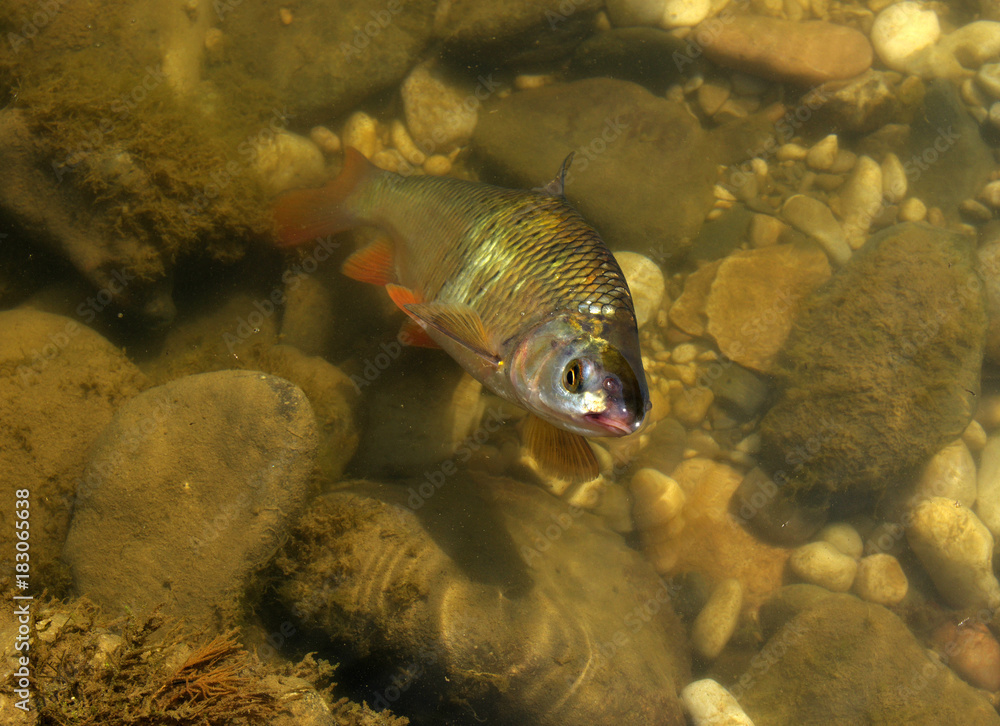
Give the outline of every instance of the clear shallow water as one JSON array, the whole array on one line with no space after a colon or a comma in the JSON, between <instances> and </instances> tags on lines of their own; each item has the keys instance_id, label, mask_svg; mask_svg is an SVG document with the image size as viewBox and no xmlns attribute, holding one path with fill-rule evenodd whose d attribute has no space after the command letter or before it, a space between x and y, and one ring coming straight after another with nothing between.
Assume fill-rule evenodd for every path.
<instances>
[{"instance_id":1,"label":"clear shallow water","mask_svg":"<svg viewBox=\"0 0 1000 726\"><path fill-rule=\"evenodd\" d=\"M995 250L994 28L970 6L935 6L944 37L904 63L879 41L879 5L684 7L710 16L696 31L666 30L596 4L307 3L278 8L246 1L182 6L16 3L2 11L0 281L4 486L5 673L28 667L27 687L5 675L5 718L24 718L19 701L50 723L108 723L145 710L170 720L194 702L217 723L233 722L242 706L269 723L283 694L301 687L322 699L303 683L261 684L270 670L291 667L321 690L328 681L305 653L336 663L335 723L446 723L708 723L696 695L675 696L692 681L710 677L730 690L754 724L908 722L994 722L1000 663L995 635L996 390L991 312ZM565 194L617 254L633 291L653 409L639 435L595 442L602 478L575 485L541 474L522 446L522 409L484 390L443 352L401 346L401 316L381 289L342 276L345 257L378 237L372 229L321 237L292 251L276 250L270 208L276 193L320 184L338 172L344 144L401 175L441 174L521 188L542 188L572 151ZM15 662L20 609L31 610L29 663ZM915 39L932 37L929 16L897 11ZM773 35L778 51L751 58L742 41ZM183 628L176 636L146 618L155 605ZM238 625L245 654L211 637ZM128 659L156 642L168 643L145 668ZM343 697L382 713L361 716ZM92 617L85 594L105 611Z\"/></svg>"}]
</instances>

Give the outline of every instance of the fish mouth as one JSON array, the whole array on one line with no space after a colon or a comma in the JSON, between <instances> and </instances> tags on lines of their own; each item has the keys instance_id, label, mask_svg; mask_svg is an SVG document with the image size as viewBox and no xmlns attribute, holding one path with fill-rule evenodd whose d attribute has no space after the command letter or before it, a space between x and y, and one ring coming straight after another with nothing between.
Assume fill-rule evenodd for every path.
<instances>
[{"instance_id":1,"label":"fish mouth","mask_svg":"<svg viewBox=\"0 0 1000 726\"><path fill-rule=\"evenodd\" d=\"M587 420L596 424L607 431L613 436L624 436L632 433L638 428L637 424L630 424L622 420L607 415L602 413L591 413L584 416Z\"/></svg>"}]
</instances>

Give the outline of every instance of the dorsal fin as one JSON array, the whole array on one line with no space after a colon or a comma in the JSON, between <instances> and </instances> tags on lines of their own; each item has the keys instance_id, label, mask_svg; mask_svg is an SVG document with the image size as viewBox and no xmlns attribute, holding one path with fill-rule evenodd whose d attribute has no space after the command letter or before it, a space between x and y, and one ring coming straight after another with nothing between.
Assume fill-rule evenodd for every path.
<instances>
[{"instance_id":1,"label":"dorsal fin","mask_svg":"<svg viewBox=\"0 0 1000 726\"><path fill-rule=\"evenodd\" d=\"M566 178L573 160L575 152L570 152L564 160L556 177L541 188L540 191L551 196L565 198L565 186Z\"/></svg>"}]
</instances>

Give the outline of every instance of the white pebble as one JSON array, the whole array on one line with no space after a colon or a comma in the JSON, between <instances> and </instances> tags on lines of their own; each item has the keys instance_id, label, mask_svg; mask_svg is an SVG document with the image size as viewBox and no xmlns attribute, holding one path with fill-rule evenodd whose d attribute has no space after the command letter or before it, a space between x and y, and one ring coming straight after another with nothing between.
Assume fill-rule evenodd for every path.
<instances>
[{"instance_id":1,"label":"white pebble","mask_svg":"<svg viewBox=\"0 0 1000 726\"><path fill-rule=\"evenodd\" d=\"M914 506L920 501L934 497L943 497L961 502L965 507L972 507L977 495L976 467L971 454L964 442L958 439L937 452L926 465L918 481L910 506Z\"/></svg>"},{"instance_id":2,"label":"white pebble","mask_svg":"<svg viewBox=\"0 0 1000 726\"><path fill-rule=\"evenodd\" d=\"M881 165L883 194L888 203L896 203L905 198L908 188L908 183L905 170L898 156L891 152L886 154Z\"/></svg>"},{"instance_id":3,"label":"white pebble","mask_svg":"<svg viewBox=\"0 0 1000 726\"><path fill-rule=\"evenodd\" d=\"M953 500L942 498L933 498L920 503L912 510L910 527L906 531L907 540L945 601L954 608L1000 608L1000 585L992 571L993 538L990 532L971 510Z\"/></svg>"},{"instance_id":4,"label":"white pebble","mask_svg":"<svg viewBox=\"0 0 1000 726\"><path fill-rule=\"evenodd\" d=\"M908 581L897 559L890 554L874 554L861 559L853 586L854 592L864 600L886 606L896 605L904 599L908 591Z\"/></svg>"},{"instance_id":5,"label":"white pebble","mask_svg":"<svg viewBox=\"0 0 1000 726\"><path fill-rule=\"evenodd\" d=\"M901 221L918 222L923 221L927 214L927 206L918 198L914 197L910 197L903 202L900 206L899 213L899 218Z\"/></svg>"},{"instance_id":6,"label":"white pebble","mask_svg":"<svg viewBox=\"0 0 1000 726\"><path fill-rule=\"evenodd\" d=\"M709 14L711 10L711 0L666 0L660 22L660 26L665 29L670 29L684 27L692 27L703 21Z\"/></svg>"},{"instance_id":7,"label":"white pebble","mask_svg":"<svg viewBox=\"0 0 1000 726\"><path fill-rule=\"evenodd\" d=\"M442 176L448 174L451 170L452 166L452 162L447 156L437 154L427 157L423 165L423 169L426 174L433 176Z\"/></svg>"},{"instance_id":8,"label":"white pebble","mask_svg":"<svg viewBox=\"0 0 1000 726\"><path fill-rule=\"evenodd\" d=\"M695 726L753 726L753 722L742 709L735 696L713 679L703 679L689 684L681 691L681 699Z\"/></svg>"},{"instance_id":9,"label":"white pebble","mask_svg":"<svg viewBox=\"0 0 1000 726\"><path fill-rule=\"evenodd\" d=\"M851 525L845 522L836 522L824 526L816 536L817 540L827 542L837 548L838 551L855 559L859 559L863 553L863 542L857 530Z\"/></svg>"},{"instance_id":10,"label":"white pebble","mask_svg":"<svg viewBox=\"0 0 1000 726\"><path fill-rule=\"evenodd\" d=\"M692 628L691 641L696 652L705 660L714 660L722 651L736 630L743 601L743 589L738 579L727 579L717 585L695 620Z\"/></svg>"},{"instance_id":11,"label":"white pebble","mask_svg":"<svg viewBox=\"0 0 1000 726\"><path fill-rule=\"evenodd\" d=\"M807 148L795 143L787 143L779 147L776 153L776 157L778 161L800 161L805 160L809 152Z\"/></svg>"},{"instance_id":12,"label":"white pebble","mask_svg":"<svg viewBox=\"0 0 1000 726\"><path fill-rule=\"evenodd\" d=\"M995 209L1000 209L1000 180L988 182L983 188L980 194L980 199L987 204Z\"/></svg>"},{"instance_id":13,"label":"white pebble","mask_svg":"<svg viewBox=\"0 0 1000 726\"><path fill-rule=\"evenodd\" d=\"M995 537L1000 537L1000 436L995 436L988 439L981 453L977 484L977 498L975 506L976 513L984 524Z\"/></svg>"},{"instance_id":14,"label":"white pebble","mask_svg":"<svg viewBox=\"0 0 1000 726\"><path fill-rule=\"evenodd\" d=\"M1000 63L988 63L981 66L976 75L976 81L981 88L994 99L1000 99Z\"/></svg>"},{"instance_id":15,"label":"white pebble","mask_svg":"<svg viewBox=\"0 0 1000 726\"><path fill-rule=\"evenodd\" d=\"M674 348L671 352L671 358L674 363L681 364L685 364L690 363L696 359L698 354L698 349L694 344L688 343L681 343Z\"/></svg>"},{"instance_id":16,"label":"white pebble","mask_svg":"<svg viewBox=\"0 0 1000 726\"><path fill-rule=\"evenodd\" d=\"M478 110L482 100L473 92L480 89L465 88L449 77L433 62L418 64L403 82L400 91L408 129L418 148L427 153L437 152L446 153L466 144L471 137L478 121ZM490 91L482 91L483 96Z\"/></svg>"},{"instance_id":17,"label":"white pebble","mask_svg":"<svg viewBox=\"0 0 1000 726\"><path fill-rule=\"evenodd\" d=\"M321 184L325 177L325 162L322 152L310 139L287 131L280 131L272 137L256 146L253 166L255 171L268 193L274 195L288 190Z\"/></svg>"},{"instance_id":18,"label":"white pebble","mask_svg":"<svg viewBox=\"0 0 1000 726\"><path fill-rule=\"evenodd\" d=\"M940 37L941 31L937 15L931 10L924 10L919 3L906 1L891 5L880 12L873 23L871 30L871 42L878 56L886 65L895 70L902 71L906 69L907 61L918 52L934 44Z\"/></svg>"},{"instance_id":19,"label":"white pebble","mask_svg":"<svg viewBox=\"0 0 1000 726\"><path fill-rule=\"evenodd\" d=\"M420 166L424 164L428 156L416 146L411 137L404 123L397 119L392 122L390 126L390 139L393 145L408 162L416 166Z\"/></svg>"},{"instance_id":20,"label":"white pebble","mask_svg":"<svg viewBox=\"0 0 1000 726\"><path fill-rule=\"evenodd\" d=\"M378 150L378 135L376 122L372 117L361 111L355 111L347 120L342 130L342 141L344 145L353 147L370 160Z\"/></svg>"},{"instance_id":21,"label":"white pebble","mask_svg":"<svg viewBox=\"0 0 1000 726\"><path fill-rule=\"evenodd\" d=\"M847 592L851 587L857 571L857 560L841 552L829 542L820 541L806 544L794 550L789 559L789 566L798 577L806 581L836 592Z\"/></svg>"},{"instance_id":22,"label":"white pebble","mask_svg":"<svg viewBox=\"0 0 1000 726\"><path fill-rule=\"evenodd\" d=\"M850 247L855 250L861 247L866 240L873 219L881 210L883 205L882 198L883 183L881 166L868 156L860 156L840 195L844 234Z\"/></svg>"},{"instance_id":23,"label":"white pebble","mask_svg":"<svg viewBox=\"0 0 1000 726\"><path fill-rule=\"evenodd\" d=\"M971 452L977 454L981 453L986 445L987 441L987 436L983 427L980 422L974 419L968 425L962 435L962 440Z\"/></svg>"},{"instance_id":24,"label":"white pebble","mask_svg":"<svg viewBox=\"0 0 1000 726\"><path fill-rule=\"evenodd\" d=\"M808 152L806 158L806 162L809 167L819 171L825 171L830 169L833 165L837 158L838 152L838 137L834 134L830 134L813 146Z\"/></svg>"},{"instance_id":25,"label":"white pebble","mask_svg":"<svg viewBox=\"0 0 1000 726\"><path fill-rule=\"evenodd\" d=\"M630 489L633 499L633 519L638 529L650 529L664 524L676 518L682 510L686 501L685 493L676 480L652 468L643 468L634 474L630 483Z\"/></svg>"},{"instance_id":26,"label":"white pebble","mask_svg":"<svg viewBox=\"0 0 1000 726\"><path fill-rule=\"evenodd\" d=\"M850 258L851 251L842 228L830 209L818 199L799 194L788 198L782 208L782 215L789 224L813 238L823 247L831 261L838 266L845 264Z\"/></svg>"},{"instance_id":27,"label":"white pebble","mask_svg":"<svg viewBox=\"0 0 1000 726\"><path fill-rule=\"evenodd\" d=\"M330 154L339 152L341 148L341 141L337 134L325 126L316 126L309 132L309 138L325 153Z\"/></svg>"},{"instance_id":28,"label":"white pebble","mask_svg":"<svg viewBox=\"0 0 1000 726\"><path fill-rule=\"evenodd\" d=\"M666 289L664 276L658 265L646 256L634 252L625 251L615 253L615 257L627 281L632 297L636 315L636 322L640 328L653 317L663 302Z\"/></svg>"}]
</instances>

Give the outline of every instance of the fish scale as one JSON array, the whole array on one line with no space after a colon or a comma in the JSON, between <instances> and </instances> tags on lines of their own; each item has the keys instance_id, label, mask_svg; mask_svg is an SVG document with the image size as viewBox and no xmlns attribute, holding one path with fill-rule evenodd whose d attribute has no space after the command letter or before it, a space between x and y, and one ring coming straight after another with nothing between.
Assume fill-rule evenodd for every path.
<instances>
[{"instance_id":1,"label":"fish scale","mask_svg":"<svg viewBox=\"0 0 1000 726\"><path fill-rule=\"evenodd\" d=\"M542 471L575 481L591 480L600 473L596 458L583 436L622 436L638 430L650 405L639 347L634 309L624 274L598 234L562 197L562 183L569 160L560 174L557 195L515 190L456 179L419 176L404 177L372 167L355 149L347 148L342 173L321 189L302 190L285 195L274 206L282 244L288 246L357 226L372 225L387 231L392 241L378 240L344 261L343 272L356 280L385 286L390 297L410 318L406 331L411 344L440 346L489 390L531 411L522 428L524 442Z\"/></svg>"},{"instance_id":2,"label":"fish scale","mask_svg":"<svg viewBox=\"0 0 1000 726\"><path fill-rule=\"evenodd\" d=\"M620 268L595 231L563 199L449 178L397 177L377 177L358 200L358 216L372 219L378 225L391 230L404 260L397 262L401 283L421 292L425 299L469 304L505 339L525 325L532 324L554 311L574 311L603 318L618 316L634 320L634 311L626 282Z\"/></svg>"}]
</instances>

